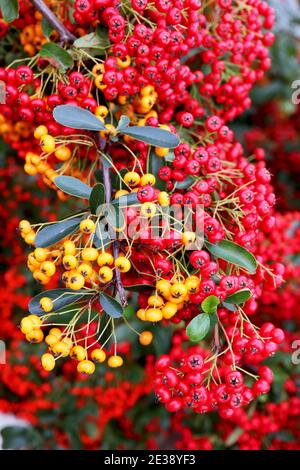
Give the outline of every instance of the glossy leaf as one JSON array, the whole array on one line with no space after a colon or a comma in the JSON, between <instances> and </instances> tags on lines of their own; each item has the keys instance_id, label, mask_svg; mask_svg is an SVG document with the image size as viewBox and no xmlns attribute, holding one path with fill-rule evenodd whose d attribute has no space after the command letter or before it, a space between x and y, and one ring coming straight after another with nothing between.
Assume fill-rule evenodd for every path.
<instances>
[{"instance_id":1,"label":"glossy leaf","mask_svg":"<svg viewBox=\"0 0 300 470\"><path fill-rule=\"evenodd\" d=\"M179 137L169 131L162 129L150 126L132 126L127 129L122 131L122 133L142 142L158 147L169 148L174 148L178 146L180 142Z\"/></svg>"},{"instance_id":2,"label":"glossy leaf","mask_svg":"<svg viewBox=\"0 0 300 470\"><path fill-rule=\"evenodd\" d=\"M68 69L73 67L74 63L72 56L64 49L55 43L49 42L42 45L40 50L39 55L45 59L54 67L64 72Z\"/></svg>"},{"instance_id":3,"label":"glossy leaf","mask_svg":"<svg viewBox=\"0 0 300 470\"><path fill-rule=\"evenodd\" d=\"M13 21L19 17L19 4L18 0L0 0L0 8L2 15L4 21L8 23L12 22Z\"/></svg>"},{"instance_id":4,"label":"glossy leaf","mask_svg":"<svg viewBox=\"0 0 300 470\"><path fill-rule=\"evenodd\" d=\"M138 283L134 284L128 285L123 284L124 289L131 291L138 291L146 289L154 289L153 285L146 283Z\"/></svg>"},{"instance_id":5,"label":"glossy leaf","mask_svg":"<svg viewBox=\"0 0 300 470\"><path fill-rule=\"evenodd\" d=\"M69 235L75 232L79 227L80 222L82 219L82 217L75 217L70 219L61 221L50 225L45 227L38 232L35 238L35 247L41 247L46 248L51 246L59 242Z\"/></svg>"},{"instance_id":6,"label":"glossy leaf","mask_svg":"<svg viewBox=\"0 0 300 470\"><path fill-rule=\"evenodd\" d=\"M225 300L226 303L237 304L237 305L244 304L251 296L251 291L248 289L242 289L240 290L239 290L227 297Z\"/></svg>"},{"instance_id":7,"label":"glossy leaf","mask_svg":"<svg viewBox=\"0 0 300 470\"><path fill-rule=\"evenodd\" d=\"M76 129L95 131L106 130L105 125L93 114L89 111L85 109L72 105L60 105L54 108L53 115L54 119L61 125Z\"/></svg>"},{"instance_id":8,"label":"glossy leaf","mask_svg":"<svg viewBox=\"0 0 300 470\"><path fill-rule=\"evenodd\" d=\"M105 192L104 185L101 183L97 183L92 189L89 200L90 209L92 214L97 214L97 210L99 206L105 202Z\"/></svg>"},{"instance_id":9,"label":"glossy leaf","mask_svg":"<svg viewBox=\"0 0 300 470\"><path fill-rule=\"evenodd\" d=\"M219 298L214 295L207 296L201 304L201 308L203 311L204 312L208 314L212 314L216 312L217 308L220 303L220 302Z\"/></svg>"},{"instance_id":10,"label":"glossy leaf","mask_svg":"<svg viewBox=\"0 0 300 470\"><path fill-rule=\"evenodd\" d=\"M45 37L49 38L52 32L53 32L53 28L51 24L49 23L45 17L43 17L41 21L41 25L43 33L44 33Z\"/></svg>"},{"instance_id":11,"label":"glossy leaf","mask_svg":"<svg viewBox=\"0 0 300 470\"><path fill-rule=\"evenodd\" d=\"M119 232L123 230L125 226L125 220L123 212L120 206L115 205L111 204L107 204L105 208L104 209L104 214L106 222L108 223L110 227Z\"/></svg>"},{"instance_id":12,"label":"glossy leaf","mask_svg":"<svg viewBox=\"0 0 300 470\"><path fill-rule=\"evenodd\" d=\"M84 297L90 300L90 294L88 290L84 289L74 291L70 289L64 288L57 289L47 290L33 297L29 303L29 313L40 315L45 313L40 306L40 302L41 298L46 297L50 298L53 303L53 310L49 313L55 312L59 310L68 305L73 304Z\"/></svg>"},{"instance_id":13,"label":"glossy leaf","mask_svg":"<svg viewBox=\"0 0 300 470\"><path fill-rule=\"evenodd\" d=\"M76 197L80 198L89 199L91 195L92 189L91 187L84 183L80 180L74 177L68 176L59 176L54 179L54 184L63 192Z\"/></svg>"},{"instance_id":14,"label":"glossy leaf","mask_svg":"<svg viewBox=\"0 0 300 470\"><path fill-rule=\"evenodd\" d=\"M123 316L123 308L122 306L116 299L109 295L102 292L100 292L99 296L99 300L100 304L105 312L111 317L114 318L119 318Z\"/></svg>"},{"instance_id":15,"label":"glossy leaf","mask_svg":"<svg viewBox=\"0 0 300 470\"><path fill-rule=\"evenodd\" d=\"M226 261L242 268L253 274L256 272L257 264L255 257L247 250L241 246L233 242L227 240L223 240L217 244L213 244L207 241L205 243L206 248L217 258L220 258Z\"/></svg>"},{"instance_id":16,"label":"glossy leaf","mask_svg":"<svg viewBox=\"0 0 300 470\"><path fill-rule=\"evenodd\" d=\"M191 342L198 342L202 340L206 336L209 331L210 325L210 318L209 314L205 313L202 313L193 318L188 325L186 329L186 333Z\"/></svg>"}]
</instances>

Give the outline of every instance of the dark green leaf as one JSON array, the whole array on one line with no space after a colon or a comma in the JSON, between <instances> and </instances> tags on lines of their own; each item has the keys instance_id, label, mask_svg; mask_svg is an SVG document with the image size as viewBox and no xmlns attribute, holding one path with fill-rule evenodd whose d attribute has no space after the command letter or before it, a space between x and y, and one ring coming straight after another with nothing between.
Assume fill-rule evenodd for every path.
<instances>
[{"instance_id":1,"label":"dark green leaf","mask_svg":"<svg viewBox=\"0 0 300 470\"><path fill-rule=\"evenodd\" d=\"M114 298L109 295L102 292L100 292L99 296L99 300L100 304L106 313L113 318L119 318L123 316L123 308L121 304Z\"/></svg>"},{"instance_id":2,"label":"dark green leaf","mask_svg":"<svg viewBox=\"0 0 300 470\"><path fill-rule=\"evenodd\" d=\"M63 192L76 197L87 199L89 199L91 195L92 189L91 187L84 183L80 180L74 177L68 176L59 176L54 179L54 184Z\"/></svg>"},{"instance_id":3,"label":"dark green leaf","mask_svg":"<svg viewBox=\"0 0 300 470\"><path fill-rule=\"evenodd\" d=\"M118 206L127 206L131 205L140 204L139 199L138 201L137 193L135 192L133 192L126 195L125 195L113 200L112 203L113 205Z\"/></svg>"},{"instance_id":4,"label":"dark green leaf","mask_svg":"<svg viewBox=\"0 0 300 470\"><path fill-rule=\"evenodd\" d=\"M207 334L209 330L210 326L210 318L209 314L205 313L202 313L193 318L186 328L186 333L191 342L198 342L202 340Z\"/></svg>"},{"instance_id":5,"label":"dark green leaf","mask_svg":"<svg viewBox=\"0 0 300 470\"><path fill-rule=\"evenodd\" d=\"M106 130L105 125L93 114L89 111L85 109L72 105L61 105L54 108L53 115L54 119L60 124L71 128L95 131Z\"/></svg>"},{"instance_id":6,"label":"dark green leaf","mask_svg":"<svg viewBox=\"0 0 300 470\"><path fill-rule=\"evenodd\" d=\"M10 23L19 17L19 4L18 0L0 0L0 9L2 13L2 16L5 22Z\"/></svg>"},{"instance_id":7,"label":"dark green leaf","mask_svg":"<svg viewBox=\"0 0 300 470\"><path fill-rule=\"evenodd\" d=\"M123 131L128 127L130 123L130 119L126 115L122 115L118 123L117 130L119 131Z\"/></svg>"},{"instance_id":8,"label":"dark green leaf","mask_svg":"<svg viewBox=\"0 0 300 470\"><path fill-rule=\"evenodd\" d=\"M90 209L92 214L97 214L97 210L99 206L105 202L105 192L104 185L101 183L97 183L93 188L90 195L89 201Z\"/></svg>"},{"instance_id":9,"label":"dark green leaf","mask_svg":"<svg viewBox=\"0 0 300 470\"><path fill-rule=\"evenodd\" d=\"M191 176L187 176L183 181L176 182L176 189L186 189L191 187L195 181Z\"/></svg>"},{"instance_id":10,"label":"dark green leaf","mask_svg":"<svg viewBox=\"0 0 300 470\"><path fill-rule=\"evenodd\" d=\"M222 304L224 307L225 308L230 311L232 312L236 312L237 310L237 309L234 304L225 302L222 303Z\"/></svg>"},{"instance_id":11,"label":"dark green leaf","mask_svg":"<svg viewBox=\"0 0 300 470\"><path fill-rule=\"evenodd\" d=\"M127 290L132 291L138 291L146 289L154 289L153 285L146 283L135 283L137 284L125 285L124 284L124 288Z\"/></svg>"},{"instance_id":12,"label":"dark green leaf","mask_svg":"<svg viewBox=\"0 0 300 470\"><path fill-rule=\"evenodd\" d=\"M43 17L41 21L41 25L43 33L44 33L45 37L49 39L49 36L50 38L52 31L53 33L53 28L51 24L49 23L45 17Z\"/></svg>"},{"instance_id":13,"label":"dark green leaf","mask_svg":"<svg viewBox=\"0 0 300 470\"><path fill-rule=\"evenodd\" d=\"M201 308L204 312L208 314L212 314L215 313L220 302L220 301L217 296L211 295L207 297L206 297L204 301L201 304Z\"/></svg>"},{"instance_id":14,"label":"dark green leaf","mask_svg":"<svg viewBox=\"0 0 300 470\"><path fill-rule=\"evenodd\" d=\"M49 42L43 45L40 50L39 55L44 58L54 67L64 72L68 69L73 67L74 63L72 56L64 49L55 43Z\"/></svg>"},{"instance_id":15,"label":"dark green leaf","mask_svg":"<svg viewBox=\"0 0 300 470\"><path fill-rule=\"evenodd\" d=\"M181 140L175 134L163 129L158 128L149 126L133 126L121 132L135 139L157 147L170 148L174 148L178 146Z\"/></svg>"},{"instance_id":16,"label":"dark green leaf","mask_svg":"<svg viewBox=\"0 0 300 470\"><path fill-rule=\"evenodd\" d=\"M73 46L77 48L86 49L96 48L98 49L102 47L103 46L103 42L99 36L94 32L93 32L86 35L82 36L74 41Z\"/></svg>"},{"instance_id":17,"label":"dark green leaf","mask_svg":"<svg viewBox=\"0 0 300 470\"><path fill-rule=\"evenodd\" d=\"M2 429L1 434L3 441L3 450L14 450L21 451L19 450L38 449L43 445L43 441L42 437L37 430L32 427L16 426L8 426Z\"/></svg>"},{"instance_id":18,"label":"dark green leaf","mask_svg":"<svg viewBox=\"0 0 300 470\"><path fill-rule=\"evenodd\" d=\"M243 268L253 274L256 272L257 264L255 257L247 250L241 246L233 242L227 240L223 240L217 244L213 244L207 241L205 243L206 248L217 258L220 258L226 261L235 265Z\"/></svg>"},{"instance_id":19,"label":"dark green leaf","mask_svg":"<svg viewBox=\"0 0 300 470\"><path fill-rule=\"evenodd\" d=\"M61 221L50 225L45 227L36 234L35 241L35 247L41 247L46 248L51 246L57 243L62 240L67 236L75 232L79 227L82 217L75 217L70 219Z\"/></svg>"},{"instance_id":20,"label":"dark green leaf","mask_svg":"<svg viewBox=\"0 0 300 470\"><path fill-rule=\"evenodd\" d=\"M151 149L148 155L147 166L147 171L155 176L156 180L156 182L155 187L161 191L165 191L167 186L167 183L159 178L158 173L161 167L165 165L164 159L156 155L155 151Z\"/></svg>"},{"instance_id":21,"label":"dark green leaf","mask_svg":"<svg viewBox=\"0 0 300 470\"><path fill-rule=\"evenodd\" d=\"M243 304L249 299L251 295L251 291L248 289L242 289L240 290L239 290L227 297L225 300L226 303L238 304Z\"/></svg>"},{"instance_id":22,"label":"dark green leaf","mask_svg":"<svg viewBox=\"0 0 300 470\"><path fill-rule=\"evenodd\" d=\"M40 306L40 302L41 298L46 297L50 298L53 303L53 308L52 312L56 312L64 307L72 304L85 297L89 300L91 295L90 291L83 289L76 291L71 290L73 289L62 288L58 289L46 290L32 298L29 304L29 313L40 315L45 313Z\"/></svg>"},{"instance_id":23,"label":"dark green leaf","mask_svg":"<svg viewBox=\"0 0 300 470\"><path fill-rule=\"evenodd\" d=\"M102 182L103 180L103 171L99 169L97 169L94 173L94 177L97 182Z\"/></svg>"}]
</instances>

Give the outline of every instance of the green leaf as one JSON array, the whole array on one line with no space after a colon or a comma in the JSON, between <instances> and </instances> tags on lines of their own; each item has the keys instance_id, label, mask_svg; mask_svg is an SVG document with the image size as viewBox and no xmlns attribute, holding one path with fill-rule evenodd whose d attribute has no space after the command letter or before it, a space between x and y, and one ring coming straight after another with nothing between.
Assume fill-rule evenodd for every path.
<instances>
[{"instance_id":1,"label":"green leaf","mask_svg":"<svg viewBox=\"0 0 300 470\"><path fill-rule=\"evenodd\" d=\"M82 217L75 217L70 219L61 221L47 226L38 232L35 238L35 247L41 247L46 248L51 246L57 243L62 240L67 236L75 232L79 227Z\"/></svg>"},{"instance_id":2,"label":"green leaf","mask_svg":"<svg viewBox=\"0 0 300 470\"><path fill-rule=\"evenodd\" d=\"M138 201L137 193L135 192L133 192L126 195L125 195L113 200L112 203L113 205L118 206L128 206L133 205L140 204L139 199Z\"/></svg>"},{"instance_id":3,"label":"green leaf","mask_svg":"<svg viewBox=\"0 0 300 470\"><path fill-rule=\"evenodd\" d=\"M75 40L73 44L74 47L83 49L90 48L97 48L101 47L101 39L96 33L92 32L92 33L87 34Z\"/></svg>"},{"instance_id":4,"label":"green leaf","mask_svg":"<svg viewBox=\"0 0 300 470\"><path fill-rule=\"evenodd\" d=\"M72 57L66 50L54 43L48 42L43 45L40 50L39 55L44 58L54 67L64 72L68 69L74 67L74 62Z\"/></svg>"},{"instance_id":5,"label":"green leaf","mask_svg":"<svg viewBox=\"0 0 300 470\"><path fill-rule=\"evenodd\" d=\"M237 309L234 304L225 302L222 302L223 307L232 312L236 312L237 310Z\"/></svg>"},{"instance_id":6,"label":"green leaf","mask_svg":"<svg viewBox=\"0 0 300 470\"><path fill-rule=\"evenodd\" d=\"M125 220L123 212L121 207L116 205L108 204L107 204L103 211L105 218L106 222L108 223L110 227L117 231L121 231L125 226Z\"/></svg>"},{"instance_id":7,"label":"green leaf","mask_svg":"<svg viewBox=\"0 0 300 470\"><path fill-rule=\"evenodd\" d=\"M195 181L191 176L187 176L183 181L176 182L176 189L185 189L189 188L193 185Z\"/></svg>"},{"instance_id":8,"label":"green leaf","mask_svg":"<svg viewBox=\"0 0 300 470\"><path fill-rule=\"evenodd\" d=\"M107 225L104 221L99 221L96 226L94 238L93 243L94 244L96 248L104 248L110 244L112 240L108 230Z\"/></svg>"},{"instance_id":9,"label":"green leaf","mask_svg":"<svg viewBox=\"0 0 300 470\"><path fill-rule=\"evenodd\" d=\"M122 115L118 123L117 130L121 132L128 128L128 127L130 123L130 119L126 115Z\"/></svg>"},{"instance_id":10,"label":"green leaf","mask_svg":"<svg viewBox=\"0 0 300 470\"><path fill-rule=\"evenodd\" d=\"M121 304L114 298L109 295L102 292L100 292L99 296L99 300L100 304L104 310L110 317L115 318L119 318L123 316L123 308Z\"/></svg>"},{"instance_id":11,"label":"green leaf","mask_svg":"<svg viewBox=\"0 0 300 470\"><path fill-rule=\"evenodd\" d=\"M0 9L2 13L3 20L8 23L10 23L19 17L19 4L18 0L0 0Z\"/></svg>"},{"instance_id":12,"label":"green leaf","mask_svg":"<svg viewBox=\"0 0 300 470\"><path fill-rule=\"evenodd\" d=\"M85 109L72 105L60 105L54 108L53 115L54 119L61 125L76 129L80 129L94 131L98 131L106 129L105 125L93 114L89 111Z\"/></svg>"},{"instance_id":13,"label":"green leaf","mask_svg":"<svg viewBox=\"0 0 300 470\"><path fill-rule=\"evenodd\" d=\"M52 31L53 33L53 28L51 24L49 23L45 17L43 17L41 21L41 25L43 33L44 33L45 37L49 39L49 36L50 38Z\"/></svg>"},{"instance_id":14,"label":"green leaf","mask_svg":"<svg viewBox=\"0 0 300 470\"><path fill-rule=\"evenodd\" d=\"M186 333L191 342L198 342L202 340L207 334L209 332L210 324L210 318L209 314L205 313L202 313L193 318L186 328Z\"/></svg>"},{"instance_id":15,"label":"green leaf","mask_svg":"<svg viewBox=\"0 0 300 470\"><path fill-rule=\"evenodd\" d=\"M43 447L43 440L42 436L35 428L31 427L27 427L23 426L7 426L1 430L1 436L3 440L3 449L6 450L18 450L16 451L31 449L37 449Z\"/></svg>"},{"instance_id":16,"label":"green leaf","mask_svg":"<svg viewBox=\"0 0 300 470\"><path fill-rule=\"evenodd\" d=\"M91 195L92 189L91 187L84 183L80 180L74 177L68 176L59 176L54 179L54 184L63 192L76 197L80 198L89 199Z\"/></svg>"},{"instance_id":17,"label":"green leaf","mask_svg":"<svg viewBox=\"0 0 300 470\"><path fill-rule=\"evenodd\" d=\"M257 262L254 256L247 250L241 246L233 242L227 240L223 240L217 244L213 244L207 241L205 243L206 248L217 258L220 258L226 261L235 265L243 268L249 272L255 274L257 266Z\"/></svg>"},{"instance_id":18,"label":"green leaf","mask_svg":"<svg viewBox=\"0 0 300 470\"><path fill-rule=\"evenodd\" d=\"M84 49L91 55L96 56L100 56L105 54L105 50L110 47L110 43L107 29L103 27L98 26L95 32L90 33L79 38L74 41L73 46L79 49Z\"/></svg>"},{"instance_id":19,"label":"green leaf","mask_svg":"<svg viewBox=\"0 0 300 470\"><path fill-rule=\"evenodd\" d=\"M229 296L225 299L225 303L230 303L239 305L240 304L244 304L251 296L251 292L250 290L245 288L237 291Z\"/></svg>"},{"instance_id":20,"label":"green leaf","mask_svg":"<svg viewBox=\"0 0 300 470\"><path fill-rule=\"evenodd\" d=\"M161 191L165 191L167 186L167 183L159 178L158 173L161 167L165 165L164 159L156 155L155 151L151 149L148 155L147 166L147 171L155 176L156 180L156 182L155 187Z\"/></svg>"},{"instance_id":21,"label":"green leaf","mask_svg":"<svg viewBox=\"0 0 300 470\"><path fill-rule=\"evenodd\" d=\"M121 132L121 133L129 136L135 139L143 142L157 147L170 148L174 148L178 146L180 142L180 138L173 133L166 130L150 126L133 126Z\"/></svg>"},{"instance_id":22,"label":"green leaf","mask_svg":"<svg viewBox=\"0 0 300 470\"><path fill-rule=\"evenodd\" d=\"M89 201L90 209L92 214L96 214L97 212L98 207L105 202L105 192L104 185L101 183L97 183L93 188L90 195Z\"/></svg>"},{"instance_id":23,"label":"green leaf","mask_svg":"<svg viewBox=\"0 0 300 470\"><path fill-rule=\"evenodd\" d=\"M201 308L204 312L208 314L212 314L216 312L217 308L220 303L220 302L219 298L213 295L209 295L211 296L206 297L201 304Z\"/></svg>"},{"instance_id":24,"label":"green leaf","mask_svg":"<svg viewBox=\"0 0 300 470\"><path fill-rule=\"evenodd\" d=\"M53 303L53 309L51 313L59 310L68 305L70 305L85 297L90 299L91 292L86 289L82 289L77 291L71 289L63 288L47 290L33 297L29 303L29 313L40 315L45 313L40 306L40 302L41 298L46 297L50 298Z\"/></svg>"}]
</instances>

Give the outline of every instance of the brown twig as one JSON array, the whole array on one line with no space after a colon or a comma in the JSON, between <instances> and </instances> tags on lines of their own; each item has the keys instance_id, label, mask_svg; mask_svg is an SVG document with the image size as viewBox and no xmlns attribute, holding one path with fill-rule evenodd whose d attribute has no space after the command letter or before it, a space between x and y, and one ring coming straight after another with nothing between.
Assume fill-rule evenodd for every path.
<instances>
[{"instance_id":1,"label":"brown twig","mask_svg":"<svg viewBox=\"0 0 300 470\"><path fill-rule=\"evenodd\" d=\"M33 5L53 27L58 33L60 37L61 42L64 44L68 44L72 43L76 40L76 36L73 35L60 21L44 2L43 0L30 0Z\"/></svg>"}]
</instances>

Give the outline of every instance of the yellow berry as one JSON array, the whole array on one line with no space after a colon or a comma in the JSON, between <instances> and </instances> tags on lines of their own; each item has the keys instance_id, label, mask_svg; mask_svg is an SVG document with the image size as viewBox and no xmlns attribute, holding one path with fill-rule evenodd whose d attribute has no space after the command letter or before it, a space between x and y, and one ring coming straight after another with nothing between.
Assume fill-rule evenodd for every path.
<instances>
[{"instance_id":1,"label":"yellow berry","mask_svg":"<svg viewBox=\"0 0 300 470\"><path fill-rule=\"evenodd\" d=\"M47 312L51 312L53 309L53 304L52 300L48 297L42 297L40 300L40 305L43 311Z\"/></svg>"},{"instance_id":2,"label":"yellow berry","mask_svg":"<svg viewBox=\"0 0 300 470\"><path fill-rule=\"evenodd\" d=\"M140 320L145 321L146 321L146 315L145 317L146 310L144 309L139 309L136 313L136 315Z\"/></svg>"},{"instance_id":3,"label":"yellow berry","mask_svg":"<svg viewBox=\"0 0 300 470\"><path fill-rule=\"evenodd\" d=\"M156 212L156 204L155 204L152 202L144 202L141 207L141 212L144 216L149 218L154 216Z\"/></svg>"},{"instance_id":4,"label":"yellow berry","mask_svg":"<svg viewBox=\"0 0 300 470\"><path fill-rule=\"evenodd\" d=\"M140 181L140 177L138 173L133 171L125 174L123 179L126 184L133 187L138 185Z\"/></svg>"},{"instance_id":5,"label":"yellow berry","mask_svg":"<svg viewBox=\"0 0 300 470\"><path fill-rule=\"evenodd\" d=\"M157 295L153 295L148 298L148 305L152 307L160 307L162 306L164 302L163 298Z\"/></svg>"},{"instance_id":6,"label":"yellow berry","mask_svg":"<svg viewBox=\"0 0 300 470\"><path fill-rule=\"evenodd\" d=\"M59 339L61 338L62 334L61 330L58 328L51 328L49 332L49 334L53 335L57 337Z\"/></svg>"},{"instance_id":7,"label":"yellow berry","mask_svg":"<svg viewBox=\"0 0 300 470\"><path fill-rule=\"evenodd\" d=\"M87 262L94 261L98 258L98 250L95 248L89 247L91 248L84 248L81 253L81 259L84 261L89 261Z\"/></svg>"},{"instance_id":8,"label":"yellow berry","mask_svg":"<svg viewBox=\"0 0 300 470\"><path fill-rule=\"evenodd\" d=\"M171 318L177 313L178 307L177 305L171 302L166 302L166 303L162 309L162 313L164 318L166 319L170 319Z\"/></svg>"},{"instance_id":9,"label":"yellow berry","mask_svg":"<svg viewBox=\"0 0 300 470\"><path fill-rule=\"evenodd\" d=\"M156 147L155 150L155 152L157 156L162 158L166 156L169 152L169 149L168 148Z\"/></svg>"},{"instance_id":10,"label":"yellow berry","mask_svg":"<svg viewBox=\"0 0 300 470\"><path fill-rule=\"evenodd\" d=\"M153 322L157 322L162 320L163 319L163 315L161 310L157 308L151 308L145 311L145 319L148 321Z\"/></svg>"},{"instance_id":11,"label":"yellow berry","mask_svg":"<svg viewBox=\"0 0 300 470\"><path fill-rule=\"evenodd\" d=\"M48 334L45 338L45 341L47 345L51 348L57 343L59 342L59 338L56 336L52 334Z\"/></svg>"},{"instance_id":12,"label":"yellow berry","mask_svg":"<svg viewBox=\"0 0 300 470\"><path fill-rule=\"evenodd\" d=\"M123 273L125 273L129 271L131 267L131 264L129 260L123 256L118 256L120 257L116 258L114 264L117 270Z\"/></svg>"},{"instance_id":13,"label":"yellow berry","mask_svg":"<svg viewBox=\"0 0 300 470\"><path fill-rule=\"evenodd\" d=\"M28 245L34 245L35 239L36 234L35 233L32 229L30 232L25 235L24 240Z\"/></svg>"},{"instance_id":14,"label":"yellow berry","mask_svg":"<svg viewBox=\"0 0 300 470\"><path fill-rule=\"evenodd\" d=\"M66 270L76 269L78 262L76 257L72 255L65 255L62 260L63 265Z\"/></svg>"},{"instance_id":15,"label":"yellow berry","mask_svg":"<svg viewBox=\"0 0 300 470\"><path fill-rule=\"evenodd\" d=\"M96 349L94 349L91 354L91 357L93 361L100 363L104 362L106 359L106 354L102 349L98 348Z\"/></svg>"},{"instance_id":16,"label":"yellow berry","mask_svg":"<svg viewBox=\"0 0 300 470\"><path fill-rule=\"evenodd\" d=\"M114 262L114 258L113 258L112 254L108 253L109 252L104 252L99 255L97 259L97 262L99 266L112 266Z\"/></svg>"},{"instance_id":17,"label":"yellow berry","mask_svg":"<svg viewBox=\"0 0 300 470\"><path fill-rule=\"evenodd\" d=\"M37 169L34 165L26 163L24 166L24 170L28 175L33 176L37 174L38 173Z\"/></svg>"},{"instance_id":18,"label":"yellow berry","mask_svg":"<svg viewBox=\"0 0 300 470\"><path fill-rule=\"evenodd\" d=\"M70 354L72 358L76 358L78 361L82 361L86 359L87 355L87 353L86 349L79 345L77 345L73 347Z\"/></svg>"},{"instance_id":19,"label":"yellow berry","mask_svg":"<svg viewBox=\"0 0 300 470\"><path fill-rule=\"evenodd\" d=\"M44 136L47 134L48 134L48 130L46 126L42 125L41 125L37 127L34 132L34 137L39 140Z\"/></svg>"},{"instance_id":20,"label":"yellow berry","mask_svg":"<svg viewBox=\"0 0 300 470\"><path fill-rule=\"evenodd\" d=\"M52 346L52 350L54 354L59 355L63 357L67 357L68 356L70 352L70 348L68 344L62 341L59 341Z\"/></svg>"},{"instance_id":21,"label":"yellow berry","mask_svg":"<svg viewBox=\"0 0 300 470\"><path fill-rule=\"evenodd\" d=\"M23 334L27 334L33 330L34 329L34 325L30 318L27 316L28 317L24 317L21 321L21 330Z\"/></svg>"},{"instance_id":22,"label":"yellow berry","mask_svg":"<svg viewBox=\"0 0 300 470\"><path fill-rule=\"evenodd\" d=\"M80 374L81 373L89 375L93 374L95 371L95 366L93 362L88 360L83 360L79 362L77 366L77 370Z\"/></svg>"},{"instance_id":23,"label":"yellow berry","mask_svg":"<svg viewBox=\"0 0 300 470\"><path fill-rule=\"evenodd\" d=\"M107 107L102 105L100 106L98 106L95 111L95 115L98 117L100 117L105 118L107 115L109 111Z\"/></svg>"},{"instance_id":24,"label":"yellow berry","mask_svg":"<svg viewBox=\"0 0 300 470\"><path fill-rule=\"evenodd\" d=\"M28 317L33 324L34 328L37 328L41 326L42 322L39 316L32 314L31 313Z\"/></svg>"},{"instance_id":25,"label":"yellow berry","mask_svg":"<svg viewBox=\"0 0 300 470\"><path fill-rule=\"evenodd\" d=\"M35 270L33 273L33 275L34 279L42 285L46 285L47 284L50 282L50 278L43 273L43 272L39 270Z\"/></svg>"},{"instance_id":26,"label":"yellow berry","mask_svg":"<svg viewBox=\"0 0 300 470\"><path fill-rule=\"evenodd\" d=\"M72 154L70 148L64 146L60 146L55 152L55 157L60 161L66 161L70 159Z\"/></svg>"},{"instance_id":27,"label":"yellow berry","mask_svg":"<svg viewBox=\"0 0 300 470\"><path fill-rule=\"evenodd\" d=\"M123 361L122 357L117 355L112 355L114 356L109 357L108 361L108 365L109 367L114 368L121 367L123 365Z\"/></svg>"},{"instance_id":28,"label":"yellow berry","mask_svg":"<svg viewBox=\"0 0 300 470\"><path fill-rule=\"evenodd\" d=\"M182 235L182 242L185 246L190 244L194 242L196 238L196 236L195 232L184 232Z\"/></svg>"},{"instance_id":29,"label":"yellow berry","mask_svg":"<svg viewBox=\"0 0 300 470\"><path fill-rule=\"evenodd\" d=\"M52 153L55 149L55 138L52 136L47 134L43 136L42 137L40 140L40 144L43 152L48 153Z\"/></svg>"},{"instance_id":30,"label":"yellow berry","mask_svg":"<svg viewBox=\"0 0 300 470\"><path fill-rule=\"evenodd\" d=\"M81 232L88 234L93 233L95 229L95 225L93 221L90 219L85 219L80 222L80 228Z\"/></svg>"},{"instance_id":31,"label":"yellow berry","mask_svg":"<svg viewBox=\"0 0 300 470\"><path fill-rule=\"evenodd\" d=\"M170 291L171 295L177 299L186 297L187 293L187 287L182 283L175 283L171 286Z\"/></svg>"},{"instance_id":32,"label":"yellow berry","mask_svg":"<svg viewBox=\"0 0 300 470\"><path fill-rule=\"evenodd\" d=\"M140 334L139 339L140 344L145 346L150 345L153 339L153 334L149 331L145 330L147 331L144 331Z\"/></svg>"},{"instance_id":33,"label":"yellow berry","mask_svg":"<svg viewBox=\"0 0 300 470\"><path fill-rule=\"evenodd\" d=\"M49 277L51 277L55 274L56 270L55 264L53 262L49 261L45 261L41 263L40 270Z\"/></svg>"},{"instance_id":34,"label":"yellow berry","mask_svg":"<svg viewBox=\"0 0 300 470\"><path fill-rule=\"evenodd\" d=\"M187 289L189 294L193 294L198 292L200 284L200 279L195 276L190 276L192 277L187 278L185 282L185 285Z\"/></svg>"},{"instance_id":35,"label":"yellow berry","mask_svg":"<svg viewBox=\"0 0 300 470\"><path fill-rule=\"evenodd\" d=\"M117 57L117 65L121 68L128 68L131 63L131 57L128 55L127 55L123 58L121 58Z\"/></svg>"},{"instance_id":36,"label":"yellow berry","mask_svg":"<svg viewBox=\"0 0 300 470\"><path fill-rule=\"evenodd\" d=\"M128 191L124 189L122 189L118 190L115 194L115 199L119 199L117 198L127 195L129 192Z\"/></svg>"},{"instance_id":37,"label":"yellow berry","mask_svg":"<svg viewBox=\"0 0 300 470\"><path fill-rule=\"evenodd\" d=\"M161 191L159 194L157 199L159 204L163 207L166 207L170 205L170 198L168 193L164 191Z\"/></svg>"},{"instance_id":38,"label":"yellow berry","mask_svg":"<svg viewBox=\"0 0 300 470\"><path fill-rule=\"evenodd\" d=\"M140 90L141 97L142 96L148 96L152 94L155 90L153 86L152 85L148 85L144 87Z\"/></svg>"},{"instance_id":39,"label":"yellow berry","mask_svg":"<svg viewBox=\"0 0 300 470\"><path fill-rule=\"evenodd\" d=\"M31 225L29 221L25 220L21 220L19 224L19 228L22 233L23 234L27 234L31 232Z\"/></svg>"},{"instance_id":40,"label":"yellow berry","mask_svg":"<svg viewBox=\"0 0 300 470\"><path fill-rule=\"evenodd\" d=\"M46 353L42 355L41 359L42 367L47 371L51 371L54 369L55 365L55 360L52 354L48 353Z\"/></svg>"},{"instance_id":41,"label":"yellow berry","mask_svg":"<svg viewBox=\"0 0 300 470\"><path fill-rule=\"evenodd\" d=\"M79 265L77 269L77 272L81 274L84 278L88 278L92 275L93 269L91 265L87 263L83 263Z\"/></svg>"},{"instance_id":42,"label":"yellow berry","mask_svg":"<svg viewBox=\"0 0 300 470\"><path fill-rule=\"evenodd\" d=\"M33 330L26 334L26 337L27 341L34 343L39 343L43 341L44 337L44 335L41 329L33 329Z\"/></svg>"},{"instance_id":43,"label":"yellow berry","mask_svg":"<svg viewBox=\"0 0 300 470\"><path fill-rule=\"evenodd\" d=\"M156 289L159 294L164 296L165 297L169 295L170 295L170 289L171 285L169 281L165 280L161 280L156 283Z\"/></svg>"},{"instance_id":44,"label":"yellow berry","mask_svg":"<svg viewBox=\"0 0 300 470\"><path fill-rule=\"evenodd\" d=\"M76 247L74 242L70 240L66 240L63 244L64 254L67 255L73 255L73 257L76 253Z\"/></svg>"},{"instance_id":45,"label":"yellow berry","mask_svg":"<svg viewBox=\"0 0 300 470\"><path fill-rule=\"evenodd\" d=\"M85 278L80 274L72 274L69 278L68 282L68 286L73 290L79 290L84 286L85 282Z\"/></svg>"},{"instance_id":46,"label":"yellow berry","mask_svg":"<svg viewBox=\"0 0 300 470\"><path fill-rule=\"evenodd\" d=\"M46 249L42 248L36 248L34 251L34 256L37 261L42 262L46 260L48 253L48 251Z\"/></svg>"},{"instance_id":47,"label":"yellow berry","mask_svg":"<svg viewBox=\"0 0 300 470\"><path fill-rule=\"evenodd\" d=\"M99 272L99 276L100 282L104 284L111 281L113 278L113 273L112 269L106 266L104 266L100 268Z\"/></svg>"},{"instance_id":48,"label":"yellow berry","mask_svg":"<svg viewBox=\"0 0 300 470\"><path fill-rule=\"evenodd\" d=\"M156 179L154 175L150 173L147 173L143 175L140 180L140 185L142 186L149 185L154 186L156 181Z\"/></svg>"}]
</instances>

